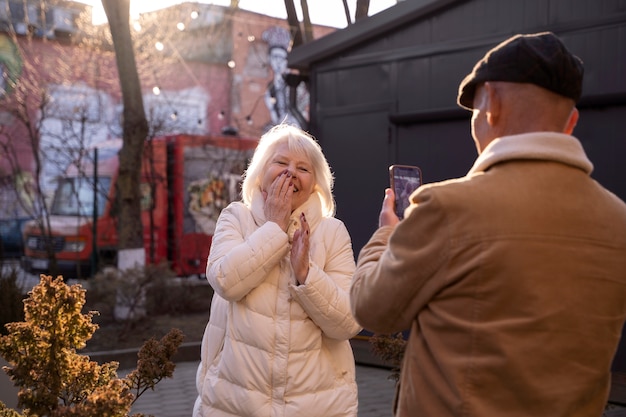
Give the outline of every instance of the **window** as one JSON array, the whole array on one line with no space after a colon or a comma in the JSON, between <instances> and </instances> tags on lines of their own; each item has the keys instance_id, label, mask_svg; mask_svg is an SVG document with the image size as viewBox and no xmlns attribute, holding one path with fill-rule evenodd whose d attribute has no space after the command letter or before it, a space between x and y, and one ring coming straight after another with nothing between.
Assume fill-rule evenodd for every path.
<instances>
[{"instance_id":1,"label":"window","mask_svg":"<svg viewBox=\"0 0 626 417\"><path fill-rule=\"evenodd\" d=\"M51 210L51 214L55 215L76 216L93 216L93 200L94 184L93 177L71 177L61 179L55 193ZM106 203L111 182L111 177L98 177L97 210L97 215L102 216Z\"/></svg>"}]
</instances>

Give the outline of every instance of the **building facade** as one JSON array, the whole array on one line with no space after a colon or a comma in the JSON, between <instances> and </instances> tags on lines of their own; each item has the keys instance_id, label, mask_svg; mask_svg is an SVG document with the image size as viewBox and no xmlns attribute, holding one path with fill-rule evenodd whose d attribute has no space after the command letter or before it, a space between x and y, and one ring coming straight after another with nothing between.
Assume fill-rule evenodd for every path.
<instances>
[{"instance_id":1,"label":"building facade","mask_svg":"<svg viewBox=\"0 0 626 417\"><path fill-rule=\"evenodd\" d=\"M65 167L90 145L105 139L122 135L122 104L116 64L108 27L91 25L91 7L75 2L31 2L27 0L2 0L0 6L0 64L2 71L0 94L0 200L9 208L4 216L19 216L23 210L10 189L22 190L34 181L38 171L44 193L51 193L55 185L55 178L63 173ZM189 2L141 15L137 21L131 22L137 64L151 136L182 133L208 135L224 133L256 138L287 112L282 104L291 102L286 89L276 88L277 81L285 79L287 50L291 48L291 34L285 20L227 7ZM298 112L308 124L308 94L301 89ZM314 26L315 38L334 32L335 28Z\"/></svg>"}]
</instances>

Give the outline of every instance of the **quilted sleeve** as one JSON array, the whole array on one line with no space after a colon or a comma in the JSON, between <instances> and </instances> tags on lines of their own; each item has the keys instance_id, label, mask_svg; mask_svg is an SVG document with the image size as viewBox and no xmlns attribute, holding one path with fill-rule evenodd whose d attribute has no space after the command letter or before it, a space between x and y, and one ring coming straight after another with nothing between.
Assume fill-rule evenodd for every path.
<instances>
[{"instance_id":1,"label":"quilted sleeve","mask_svg":"<svg viewBox=\"0 0 626 417\"><path fill-rule=\"evenodd\" d=\"M266 277L269 270L276 265L289 249L287 235L276 223L268 222L257 228L253 228L249 226L252 221L247 208L242 203L233 203L223 210L218 219L208 259L206 273L207 279L217 294L229 301L238 301L259 285ZM245 229L253 230L249 235L245 236Z\"/></svg>"}]
</instances>

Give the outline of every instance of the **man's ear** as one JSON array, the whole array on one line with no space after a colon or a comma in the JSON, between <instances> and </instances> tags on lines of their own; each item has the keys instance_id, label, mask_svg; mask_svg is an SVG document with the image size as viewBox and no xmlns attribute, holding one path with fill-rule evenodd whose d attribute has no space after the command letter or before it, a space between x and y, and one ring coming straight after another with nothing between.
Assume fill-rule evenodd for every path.
<instances>
[{"instance_id":1,"label":"man's ear","mask_svg":"<svg viewBox=\"0 0 626 417\"><path fill-rule=\"evenodd\" d=\"M490 82L485 82L483 88L484 86L484 91L483 98L486 102L484 103L485 107L486 119L490 126L494 126L498 119L500 115L501 107L501 98L496 87Z\"/></svg>"},{"instance_id":2,"label":"man's ear","mask_svg":"<svg viewBox=\"0 0 626 417\"><path fill-rule=\"evenodd\" d=\"M564 131L565 134L571 135L573 132L579 118L579 113L578 108L574 107L571 112L567 121Z\"/></svg>"}]
</instances>

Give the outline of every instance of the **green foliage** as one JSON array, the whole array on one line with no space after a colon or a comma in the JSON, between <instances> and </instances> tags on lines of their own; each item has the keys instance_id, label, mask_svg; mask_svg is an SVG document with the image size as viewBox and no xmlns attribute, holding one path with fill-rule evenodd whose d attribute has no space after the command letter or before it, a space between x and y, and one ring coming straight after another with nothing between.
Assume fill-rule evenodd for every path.
<instances>
[{"instance_id":1,"label":"green foliage","mask_svg":"<svg viewBox=\"0 0 626 417\"><path fill-rule=\"evenodd\" d=\"M117 377L118 362L112 362L101 365L76 352L84 347L98 327L91 319L97 312L81 313L85 300L85 290L78 284L67 286L60 275L55 279L42 275L40 283L33 288L25 302L25 321L7 324L8 335L0 337L0 353L11 365L3 369L20 389L18 396L18 406L24 410L24 416L69 417L101 416L106 417L127 417L131 407L138 396L166 377L171 377L175 366L171 359L182 341L182 332L174 329L159 342L150 339L141 349L138 369L122 380ZM20 416L0 404L0 416Z\"/></svg>"},{"instance_id":2,"label":"green foliage","mask_svg":"<svg viewBox=\"0 0 626 417\"><path fill-rule=\"evenodd\" d=\"M386 363L392 366L392 373L389 378L398 381L402 361L406 345L406 341L403 337L402 332L393 335L381 334L374 334L369 340L372 348L372 352Z\"/></svg>"},{"instance_id":3,"label":"green foliage","mask_svg":"<svg viewBox=\"0 0 626 417\"><path fill-rule=\"evenodd\" d=\"M5 324L17 321L22 321L24 318L24 312L23 299L26 297L24 293L17 283L17 271L15 267L10 269L2 269L0 273L0 334L5 335L7 334Z\"/></svg>"}]
</instances>

